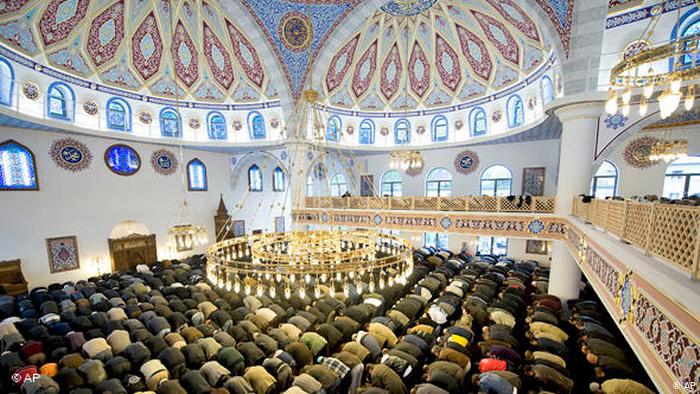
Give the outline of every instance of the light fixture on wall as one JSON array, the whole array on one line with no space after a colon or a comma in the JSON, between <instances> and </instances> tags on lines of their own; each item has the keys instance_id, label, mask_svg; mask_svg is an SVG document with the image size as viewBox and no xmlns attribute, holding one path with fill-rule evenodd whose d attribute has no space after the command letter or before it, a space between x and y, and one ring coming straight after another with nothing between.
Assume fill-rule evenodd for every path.
<instances>
[{"instance_id":1,"label":"light fixture on wall","mask_svg":"<svg viewBox=\"0 0 700 394\"><path fill-rule=\"evenodd\" d=\"M648 103L656 91L660 93L657 98L659 105L660 118L665 119L678 109L683 98L684 104L684 109L689 112L694 104L695 96L694 85L700 77L700 64L697 64L698 57L697 50L700 46L700 36L696 35L681 37L661 45L643 47L633 54L626 56L611 70L609 96L605 106L606 112L612 115L620 110L624 116L629 114L631 102L635 92L640 92L639 109L640 116L644 116L648 110ZM651 19L647 27L637 42L648 42L653 33L659 18L660 14ZM671 64L666 72L659 72L659 64ZM678 14L676 28L680 28L680 15L681 7L678 7ZM685 92L681 90L686 85Z\"/></svg>"}]
</instances>

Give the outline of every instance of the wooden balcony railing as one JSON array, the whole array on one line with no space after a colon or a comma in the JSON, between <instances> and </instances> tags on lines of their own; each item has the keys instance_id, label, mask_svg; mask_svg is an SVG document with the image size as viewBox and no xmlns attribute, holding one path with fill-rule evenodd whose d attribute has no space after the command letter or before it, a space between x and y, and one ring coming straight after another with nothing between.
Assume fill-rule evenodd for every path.
<instances>
[{"instance_id":1,"label":"wooden balcony railing","mask_svg":"<svg viewBox=\"0 0 700 394\"><path fill-rule=\"evenodd\" d=\"M592 223L605 231L613 234L621 239L642 249L646 254L658 257L689 273L696 279L700 279L700 275L698 263L700 259L700 207L695 207L654 203L641 203L633 201L602 200L594 199L588 203L583 203L580 197L575 197L572 206L573 215Z\"/></svg>"},{"instance_id":2,"label":"wooden balcony railing","mask_svg":"<svg viewBox=\"0 0 700 394\"><path fill-rule=\"evenodd\" d=\"M465 196L461 197L334 197L305 197L305 208L350 209L395 210L435 211L470 212L513 212L536 213L554 213L556 198L551 196L532 197L529 205L524 199L521 204L519 197L512 200L506 197L476 196Z\"/></svg>"}]
</instances>

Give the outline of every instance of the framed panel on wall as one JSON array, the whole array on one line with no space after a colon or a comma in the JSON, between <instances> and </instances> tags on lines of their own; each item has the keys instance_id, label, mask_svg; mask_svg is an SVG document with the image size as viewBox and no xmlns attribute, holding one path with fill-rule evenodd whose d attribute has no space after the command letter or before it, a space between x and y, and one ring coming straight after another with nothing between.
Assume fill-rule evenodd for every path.
<instances>
[{"instance_id":1,"label":"framed panel on wall","mask_svg":"<svg viewBox=\"0 0 700 394\"><path fill-rule=\"evenodd\" d=\"M547 241L543 240L526 240L526 253L528 254L547 255L548 251L548 245Z\"/></svg>"},{"instance_id":2,"label":"framed panel on wall","mask_svg":"<svg viewBox=\"0 0 700 394\"><path fill-rule=\"evenodd\" d=\"M529 168L523 168L522 195L540 196L544 195L545 175L546 170L545 167L533 167Z\"/></svg>"},{"instance_id":3,"label":"framed panel on wall","mask_svg":"<svg viewBox=\"0 0 700 394\"><path fill-rule=\"evenodd\" d=\"M374 175L360 175L360 196L365 197L374 197Z\"/></svg>"},{"instance_id":4,"label":"framed panel on wall","mask_svg":"<svg viewBox=\"0 0 700 394\"><path fill-rule=\"evenodd\" d=\"M279 217L275 217L275 223L274 221L275 227L275 232L281 233L285 232L285 217L283 216L277 216Z\"/></svg>"},{"instance_id":5,"label":"framed panel on wall","mask_svg":"<svg viewBox=\"0 0 700 394\"><path fill-rule=\"evenodd\" d=\"M77 238L76 236L64 236L62 237L50 238L46 239L47 251L48 256L50 273L56 273L78 269L80 268Z\"/></svg>"},{"instance_id":6,"label":"framed panel on wall","mask_svg":"<svg viewBox=\"0 0 700 394\"><path fill-rule=\"evenodd\" d=\"M238 237L245 236L246 231L245 228L245 220L234 220L233 223L233 238Z\"/></svg>"}]
</instances>

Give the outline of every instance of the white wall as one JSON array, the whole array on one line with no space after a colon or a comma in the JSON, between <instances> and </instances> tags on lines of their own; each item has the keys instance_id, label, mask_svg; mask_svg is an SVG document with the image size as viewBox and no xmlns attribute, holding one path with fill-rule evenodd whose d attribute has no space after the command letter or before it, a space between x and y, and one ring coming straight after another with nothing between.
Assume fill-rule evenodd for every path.
<instances>
[{"instance_id":1,"label":"white wall","mask_svg":"<svg viewBox=\"0 0 700 394\"><path fill-rule=\"evenodd\" d=\"M490 145L471 146L429 150L422 150L425 165L422 173L414 177L402 173L403 187L402 191L404 196L425 196L425 181L429 171L437 167L444 167L453 174L452 196L480 195L480 181L481 173L491 165L501 164L509 168L513 176L511 195L520 195L522 190L522 176L523 168L530 167L545 167L545 195L554 195L556 191L557 172L559 156L559 140L545 140L539 141ZM379 191L381 177L389 168L389 154L357 157L355 161L368 174L374 175L376 195ZM478 169L467 175L462 175L456 171L454 162L456 155L465 150L475 151L479 156L480 162Z\"/></svg>"},{"instance_id":2,"label":"white wall","mask_svg":"<svg viewBox=\"0 0 700 394\"><path fill-rule=\"evenodd\" d=\"M78 136L73 137L86 144L92 152L93 160L89 169L75 173L59 168L48 155L51 143L66 135L47 132L1 128L0 142L13 139L31 149L35 155L40 191L0 191L0 212L3 222L0 232L0 260L20 258L25 276L31 287L56 282L85 278L98 272L91 262L94 257L102 256L109 263L108 239L114 226L125 220L133 220L145 223L152 233L156 233L159 259L173 257L167 249L167 229L173 222L185 193L182 179L179 172L167 177L156 173L150 163L151 153L162 147L156 144L128 142L140 155L142 164L137 174L125 177L114 174L106 166L103 159L105 148L119 141L113 139ZM263 194L252 196L243 209L233 209L242 194L231 182L228 154L183 149L184 164L196 156L207 166L208 192L186 192L193 223L206 226L210 239L214 239L213 219L221 192L234 218L250 219L249 204L262 204ZM49 270L45 238L77 235L81 269L52 275ZM271 191L271 173L265 174L266 190ZM248 233L259 224L247 225ZM168 147L176 156L179 149Z\"/></svg>"}]
</instances>

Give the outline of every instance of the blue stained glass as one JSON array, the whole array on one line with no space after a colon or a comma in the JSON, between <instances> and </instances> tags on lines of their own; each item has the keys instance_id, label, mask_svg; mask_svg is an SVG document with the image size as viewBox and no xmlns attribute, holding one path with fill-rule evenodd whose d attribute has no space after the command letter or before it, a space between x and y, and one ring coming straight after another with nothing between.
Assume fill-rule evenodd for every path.
<instances>
[{"instance_id":1,"label":"blue stained glass","mask_svg":"<svg viewBox=\"0 0 700 394\"><path fill-rule=\"evenodd\" d=\"M337 142L339 139L339 135L341 127L341 120L336 116L332 116L328 121L326 129L326 140L332 142Z\"/></svg>"},{"instance_id":2,"label":"blue stained glass","mask_svg":"<svg viewBox=\"0 0 700 394\"><path fill-rule=\"evenodd\" d=\"M470 124L472 136L478 136L486 134L487 129L487 125L485 111L481 108L475 108L470 114Z\"/></svg>"},{"instance_id":3,"label":"blue stained glass","mask_svg":"<svg viewBox=\"0 0 700 394\"><path fill-rule=\"evenodd\" d=\"M283 170L279 167L278 167L274 169L273 178L273 191L280 192L284 191L285 189L285 175Z\"/></svg>"},{"instance_id":4,"label":"blue stained glass","mask_svg":"<svg viewBox=\"0 0 700 394\"><path fill-rule=\"evenodd\" d=\"M2 58L0 58L0 103L7 106L11 106L13 101L14 77L14 72L9 62Z\"/></svg>"},{"instance_id":5,"label":"blue stained glass","mask_svg":"<svg viewBox=\"0 0 700 394\"><path fill-rule=\"evenodd\" d=\"M410 126L409 122L405 119L399 119L395 124L394 130L394 134L395 144L405 144L410 143Z\"/></svg>"},{"instance_id":6,"label":"blue stained glass","mask_svg":"<svg viewBox=\"0 0 700 394\"><path fill-rule=\"evenodd\" d=\"M508 123L511 128L517 127L521 126L524 122L523 104L521 98L516 95L509 97L507 104L507 109Z\"/></svg>"},{"instance_id":7,"label":"blue stained glass","mask_svg":"<svg viewBox=\"0 0 700 394\"><path fill-rule=\"evenodd\" d=\"M209 138L213 140L227 140L227 132L226 121L222 114L214 113L209 116L209 122L208 126Z\"/></svg>"},{"instance_id":8,"label":"blue stained glass","mask_svg":"<svg viewBox=\"0 0 700 394\"><path fill-rule=\"evenodd\" d=\"M28 149L13 141L9 141L0 145L0 190L37 190L38 186L36 176L36 170L34 163L33 155Z\"/></svg>"},{"instance_id":9,"label":"blue stained glass","mask_svg":"<svg viewBox=\"0 0 700 394\"><path fill-rule=\"evenodd\" d=\"M249 122L250 138L255 140L260 139L265 139L266 135L265 124L263 116L257 112L251 112L249 115Z\"/></svg>"},{"instance_id":10,"label":"blue stained glass","mask_svg":"<svg viewBox=\"0 0 700 394\"><path fill-rule=\"evenodd\" d=\"M366 119L361 122L359 130L359 134L360 144L373 144L375 140L375 128L373 123L370 119Z\"/></svg>"},{"instance_id":11,"label":"blue stained glass","mask_svg":"<svg viewBox=\"0 0 700 394\"><path fill-rule=\"evenodd\" d=\"M206 191L207 189L206 166L198 159L194 159L187 165L188 171L188 186L190 191Z\"/></svg>"},{"instance_id":12,"label":"blue stained glass","mask_svg":"<svg viewBox=\"0 0 700 394\"><path fill-rule=\"evenodd\" d=\"M432 141L437 142L446 141L448 138L448 123L446 118L442 115L438 115L433 119L432 124Z\"/></svg>"},{"instance_id":13,"label":"blue stained glass","mask_svg":"<svg viewBox=\"0 0 700 394\"><path fill-rule=\"evenodd\" d=\"M119 145L114 145L107 149L105 156L105 160L108 167L114 172L120 175L134 175L140 168L141 163L138 153L132 148L128 146L117 144Z\"/></svg>"},{"instance_id":14,"label":"blue stained glass","mask_svg":"<svg viewBox=\"0 0 700 394\"><path fill-rule=\"evenodd\" d=\"M64 94L57 88L53 88L50 93L49 102L49 110L51 115L59 117L66 117L66 106Z\"/></svg>"},{"instance_id":15,"label":"blue stained glass","mask_svg":"<svg viewBox=\"0 0 700 394\"><path fill-rule=\"evenodd\" d=\"M119 99L113 99L108 102L107 109L107 122L110 129L125 131L130 131L130 112L127 104Z\"/></svg>"},{"instance_id":16,"label":"blue stained glass","mask_svg":"<svg viewBox=\"0 0 700 394\"><path fill-rule=\"evenodd\" d=\"M180 117L174 110L170 109L166 109L161 112L161 135L167 137L174 137L179 138L181 135Z\"/></svg>"},{"instance_id":17,"label":"blue stained glass","mask_svg":"<svg viewBox=\"0 0 700 394\"><path fill-rule=\"evenodd\" d=\"M549 103L554 100L555 96L554 95L554 88L551 80L548 76L544 76L541 83L542 83L542 88L543 102L545 105Z\"/></svg>"},{"instance_id":18,"label":"blue stained glass","mask_svg":"<svg viewBox=\"0 0 700 394\"><path fill-rule=\"evenodd\" d=\"M249 168L248 172L249 190L252 192L259 192L263 191L263 185L262 174L259 167L257 165L253 165Z\"/></svg>"}]
</instances>

